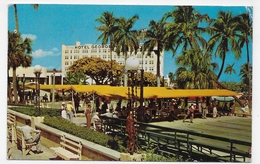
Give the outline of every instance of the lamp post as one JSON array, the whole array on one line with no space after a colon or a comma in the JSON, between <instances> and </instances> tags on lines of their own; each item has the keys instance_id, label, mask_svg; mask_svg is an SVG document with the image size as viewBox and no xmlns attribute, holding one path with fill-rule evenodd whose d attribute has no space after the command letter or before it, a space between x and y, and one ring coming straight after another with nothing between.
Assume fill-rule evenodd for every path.
<instances>
[{"instance_id":1,"label":"lamp post","mask_svg":"<svg viewBox=\"0 0 260 164\"><path fill-rule=\"evenodd\" d=\"M126 70L131 73L130 74L132 82L130 83L131 85L131 93L133 94L130 94L130 89L128 89L128 93L131 104L131 106L130 104L131 110L127 120L127 125L129 125L128 129L129 137L128 148L130 152L130 154L132 154L137 151L136 150L137 146L136 145L137 141L136 143L137 138L136 127L135 123L137 119L136 114L135 108L132 105L132 103L134 99L135 93L136 93L137 94L137 88L135 92L134 91L135 84L134 81L135 71L136 73L139 67L139 61L138 59L134 57L131 57L126 60ZM142 79L143 81L143 69L141 69L141 79L140 90L143 90ZM142 107L143 103L141 99L142 97L143 99L143 92L140 92L140 108Z\"/></svg>"},{"instance_id":2,"label":"lamp post","mask_svg":"<svg viewBox=\"0 0 260 164\"><path fill-rule=\"evenodd\" d=\"M144 48L145 39L145 35L147 31L147 29L145 28L141 30L143 38L142 53L142 66L141 70L140 85L140 110L142 114L142 116L141 120L144 120L144 111L143 104L144 100L143 95L144 94L143 91L144 93L143 89L144 85L143 87L144 83L143 85L144 82L143 77L144 79L143 74L144 76L143 61L144 52L145 46Z\"/></svg>"},{"instance_id":3,"label":"lamp post","mask_svg":"<svg viewBox=\"0 0 260 164\"><path fill-rule=\"evenodd\" d=\"M25 103L26 102L25 97L25 74L23 74L23 80L22 78L23 86L23 103Z\"/></svg>"},{"instance_id":4,"label":"lamp post","mask_svg":"<svg viewBox=\"0 0 260 164\"><path fill-rule=\"evenodd\" d=\"M40 113L40 87L39 80L41 73L42 67L40 65L36 65L34 68L34 73L36 77L36 109L38 113L39 115Z\"/></svg>"},{"instance_id":5,"label":"lamp post","mask_svg":"<svg viewBox=\"0 0 260 164\"><path fill-rule=\"evenodd\" d=\"M56 70L54 67L53 71L53 75L52 76L53 79L52 84L53 82L52 89L52 108L54 108L54 102L55 94L54 96L55 86L55 74Z\"/></svg>"}]
</instances>

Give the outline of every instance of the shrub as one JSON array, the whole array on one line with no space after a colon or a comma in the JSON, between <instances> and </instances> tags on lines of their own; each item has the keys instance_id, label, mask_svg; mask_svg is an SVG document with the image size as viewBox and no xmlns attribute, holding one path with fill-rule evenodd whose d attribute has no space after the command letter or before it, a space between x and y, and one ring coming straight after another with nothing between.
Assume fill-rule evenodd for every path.
<instances>
[{"instance_id":1,"label":"shrub","mask_svg":"<svg viewBox=\"0 0 260 164\"><path fill-rule=\"evenodd\" d=\"M123 147L119 145L121 145L119 139L118 141L117 137L112 137L100 132L94 131L91 129L89 129L82 127L70 122L69 120L64 119L59 116L60 117L55 117L45 116L44 119L44 124L45 124L56 129L58 129L65 132L73 135L86 140L93 142L106 147L113 149L117 151L123 151L126 149Z\"/></svg>"},{"instance_id":2,"label":"shrub","mask_svg":"<svg viewBox=\"0 0 260 164\"><path fill-rule=\"evenodd\" d=\"M11 106L13 107L8 107L8 108L21 113L31 116L59 116L61 115L60 110L61 109L54 109L46 108L42 108L41 107L40 112L39 114L35 107L31 106Z\"/></svg>"}]
</instances>

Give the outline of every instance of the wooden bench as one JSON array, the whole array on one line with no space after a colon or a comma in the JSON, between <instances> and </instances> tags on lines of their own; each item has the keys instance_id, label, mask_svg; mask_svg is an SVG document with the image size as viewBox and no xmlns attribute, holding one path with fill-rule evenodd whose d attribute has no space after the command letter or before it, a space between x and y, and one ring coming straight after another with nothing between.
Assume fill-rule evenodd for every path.
<instances>
[{"instance_id":1,"label":"wooden bench","mask_svg":"<svg viewBox=\"0 0 260 164\"><path fill-rule=\"evenodd\" d=\"M25 155L23 156L27 155L27 154L32 152L31 149L32 147L37 145L37 143L36 142L30 143L26 143L23 131L22 131L21 127L16 127L17 143L17 148L22 150L22 155Z\"/></svg>"},{"instance_id":2,"label":"wooden bench","mask_svg":"<svg viewBox=\"0 0 260 164\"><path fill-rule=\"evenodd\" d=\"M57 156L56 158L58 159L69 160L81 160L82 146L82 145L81 141L76 141L70 138L68 138L68 136L63 135L62 137L61 135L61 140L60 145L62 146L58 147L51 147L52 151L53 149L54 151Z\"/></svg>"},{"instance_id":3,"label":"wooden bench","mask_svg":"<svg viewBox=\"0 0 260 164\"><path fill-rule=\"evenodd\" d=\"M16 129L15 131L16 123L16 116L11 113L8 112L7 115L7 137L10 142L11 140L11 143L15 143L16 139Z\"/></svg>"},{"instance_id":4,"label":"wooden bench","mask_svg":"<svg viewBox=\"0 0 260 164\"><path fill-rule=\"evenodd\" d=\"M243 116L241 117L253 116L251 114L242 112L237 112L233 114L236 116Z\"/></svg>"}]
</instances>

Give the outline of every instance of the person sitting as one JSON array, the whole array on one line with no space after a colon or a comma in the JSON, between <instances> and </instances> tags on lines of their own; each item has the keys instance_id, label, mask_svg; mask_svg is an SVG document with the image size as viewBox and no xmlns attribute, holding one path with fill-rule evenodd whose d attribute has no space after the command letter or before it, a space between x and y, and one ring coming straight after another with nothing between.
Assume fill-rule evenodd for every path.
<instances>
[{"instance_id":1,"label":"person sitting","mask_svg":"<svg viewBox=\"0 0 260 164\"><path fill-rule=\"evenodd\" d=\"M23 131L26 143L32 143L36 142L37 143L36 148L36 153L39 154L44 152L41 150L40 137L41 137L40 134L41 131L40 130L36 130L31 127L31 121L28 119L25 121L26 125L21 127L22 132Z\"/></svg>"},{"instance_id":2,"label":"person sitting","mask_svg":"<svg viewBox=\"0 0 260 164\"><path fill-rule=\"evenodd\" d=\"M97 112L96 111L92 117L91 122L92 126L93 124L93 128L96 132L97 131L101 130L101 120L98 115L100 113Z\"/></svg>"}]
</instances>

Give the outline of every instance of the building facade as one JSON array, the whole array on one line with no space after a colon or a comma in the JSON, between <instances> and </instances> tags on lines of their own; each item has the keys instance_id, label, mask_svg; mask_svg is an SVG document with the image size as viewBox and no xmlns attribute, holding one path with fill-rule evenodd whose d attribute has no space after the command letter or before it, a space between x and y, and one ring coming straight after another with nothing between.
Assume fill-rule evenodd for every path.
<instances>
[{"instance_id":1,"label":"building facade","mask_svg":"<svg viewBox=\"0 0 260 164\"><path fill-rule=\"evenodd\" d=\"M62 65L61 63L62 69L62 73L64 77L65 77L69 67L73 64L73 62L77 60L85 57L89 57L100 58L107 61L111 60L110 54L110 50L109 45L95 44L86 44L82 45L78 40L75 45L62 45ZM135 56L139 61L139 69L143 68L145 72L150 72L154 74L156 74L157 70L156 71L157 59L156 55L153 51L149 57L145 51L143 56L141 50L139 47L137 54L133 54L127 53L127 58L131 56ZM125 65L125 61L123 53L122 52L119 56L113 50L112 55L112 60L114 60L120 64L118 65ZM164 60L163 62L164 57L164 53L162 53L160 57L160 75L163 76Z\"/></svg>"},{"instance_id":2,"label":"building facade","mask_svg":"<svg viewBox=\"0 0 260 164\"><path fill-rule=\"evenodd\" d=\"M47 70L47 68L46 67L42 67L42 70L40 76L39 83L41 84L45 84L50 85L48 84L53 84L54 80L53 77L55 77L55 84L63 84L63 77L61 71L62 70L56 70L54 75L53 70ZM34 67L29 67L25 68L21 67L17 67L16 72L16 74L17 80L21 82L24 81L27 83L31 82L35 82L35 77L36 79L34 72ZM13 70L11 67L9 70L9 78L12 82Z\"/></svg>"}]
</instances>

